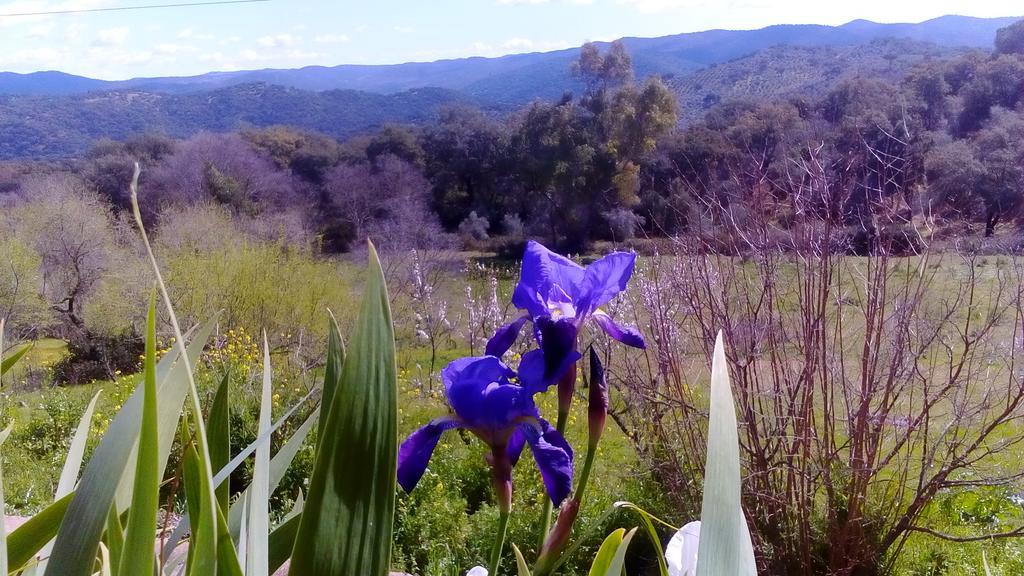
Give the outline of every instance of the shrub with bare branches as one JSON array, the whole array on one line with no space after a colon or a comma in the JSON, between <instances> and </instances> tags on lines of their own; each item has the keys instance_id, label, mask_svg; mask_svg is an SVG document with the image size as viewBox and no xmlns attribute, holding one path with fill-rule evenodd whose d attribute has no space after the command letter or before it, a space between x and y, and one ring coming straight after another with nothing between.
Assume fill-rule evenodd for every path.
<instances>
[{"instance_id":1,"label":"shrub with bare branches","mask_svg":"<svg viewBox=\"0 0 1024 576\"><path fill-rule=\"evenodd\" d=\"M900 168L873 149L879 170L866 170L847 187L825 178L819 150L810 148L788 164L789 204L802 217L785 232L785 250L779 250L779 224L753 209L737 218L737 207L707 202L703 212L716 224L714 238L727 238L728 254L701 233L677 241L674 255L653 257L640 273L631 304L652 335L645 355L631 357L616 378L621 394L616 418L685 512L699 504L707 400L692 379L719 329L724 331L737 398L745 466L745 508L758 548L762 574L797 575L870 575L891 573L897 554L915 532L958 541L1024 534L1024 525L982 534L944 534L929 525L926 510L942 492L1012 484L1022 476L1018 466L1001 466L1023 439L1021 424L1024 378L1019 359L1024 349L1024 263L1007 257L990 266L971 253L933 253L918 242L916 255L903 258L898 236L873 234L867 258L845 256L851 239L842 208L854 193L863 195L870 227L879 230L903 218L892 178L883 186L872 186L882 171Z\"/></svg>"}]
</instances>

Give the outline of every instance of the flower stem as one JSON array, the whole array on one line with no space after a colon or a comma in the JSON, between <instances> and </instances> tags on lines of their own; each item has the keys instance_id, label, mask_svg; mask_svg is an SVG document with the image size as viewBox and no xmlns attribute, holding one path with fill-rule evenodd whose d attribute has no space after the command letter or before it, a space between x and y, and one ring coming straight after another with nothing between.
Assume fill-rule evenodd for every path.
<instances>
[{"instance_id":1,"label":"flower stem","mask_svg":"<svg viewBox=\"0 0 1024 576\"><path fill-rule=\"evenodd\" d=\"M583 468L579 478L577 486L575 490L574 498L582 502L583 497L596 456L597 450L597 442L589 442L587 451Z\"/></svg>"},{"instance_id":2,"label":"flower stem","mask_svg":"<svg viewBox=\"0 0 1024 576\"><path fill-rule=\"evenodd\" d=\"M574 363L562 377L558 384L558 409L556 429L559 433L564 435L568 424L569 413L574 393L577 373L577 367ZM539 523L540 527L538 548L543 546L551 527L553 506L549 498L545 498Z\"/></svg>"},{"instance_id":3,"label":"flower stem","mask_svg":"<svg viewBox=\"0 0 1024 576\"><path fill-rule=\"evenodd\" d=\"M499 525L495 540L492 547L489 568L489 574L493 576L497 576L502 553L506 536L510 512L502 510L499 515Z\"/></svg>"},{"instance_id":4,"label":"flower stem","mask_svg":"<svg viewBox=\"0 0 1024 576\"><path fill-rule=\"evenodd\" d=\"M489 459L491 464L492 480L499 510L499 524L491 553L489 574L496 576L502 553L506 536L512 501L512 465L507 453L507 448L505 444L493 446Z\"/></svg>"}]
</instances>

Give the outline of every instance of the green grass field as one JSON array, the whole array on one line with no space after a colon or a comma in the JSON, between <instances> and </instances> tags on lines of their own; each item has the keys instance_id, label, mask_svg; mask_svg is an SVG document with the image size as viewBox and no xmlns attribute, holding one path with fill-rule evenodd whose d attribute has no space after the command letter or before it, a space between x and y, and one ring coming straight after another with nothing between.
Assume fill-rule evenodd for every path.
<instances>
[{"instance_id":1,"label":"green grass field","mask_svg":"<svg viewBox=\"0 0 1024 576\"><path fill-rule=\"evenodd\" d=\"M138 382L136 375L119 375L117 379L72 387L51 387L45 373L68 352L65 342L49 339L37 341L21 365L6 377L2 408L4 419L14 423L14 434L2 452L8 513L28 515L50 502L70 437L85 406L96 393L100 395L92 427L91 447ZM426 475L413 493L399 497L395 537L395 563L420 576L448 576L484 560L497 514L491 503L489 480L482 445L467 433L446 433ZM620 512L599 525L598 518L615 500L634 500L676 526L691 520L675 511L629 440L610 420L593 476L595 483L582 514L581 533L591 534L581 560L599 544L599 537L616 527L636 525L636 520ZM982 574L982 553L986 553L994 575L1024 574L1024 539L1007 539L953 544L919 533L900 552L895 573L908 576ZM447 410L438 376L430 377L431 349L416 337L411 318L416 314L407 301L395 305L399 344L400 430L403 436ZM1024 521L1021 507L1011 499L1022 487L1009 486L941 493L925 513L928 526L938 531L963 536L996 531ZM233 392L232 439L235 450L255 437L255 385L260 372L251 340L227 357L209 357L201 364L198 381L205 401L226 367L231 367ZM528 556L537 548L536 524L543 496L537 471L527 455L516 469L515 513L509 536ZM287 352L275 355L275 417L314 386L320 374L291 366ZM273 500L276 510L286 510L302 489L311 464L307 448ZM962 261L944 258L928 264L939 292L952 293L964 271ZM435 372L451 360L469 352L455 330L444 338L433 361ZM449 303L449 312L458 322L466 281L454 274L441 287L441 294ZM1006 267L1010 260L994 257L976 262L983 300L993 287L994 271ZM581 399L570 422L568 440L580 450L585 445L586 423ZM500 298L508 298L515 272L507 263L498 263ZM1014 450L985 465L1011 470L1019 468L1019 450ZM539 397L542 413L552 417L554 398L552 394ZM43 374L41 386L25 391L22 383L32 374ZM858 260L852 258L845 281L855 285ZM481 291L486 283L485 274L473 274L468 282ZM1000 338L1012 338L1012 324L998 326ZM641 562L651 555L644 542L636 547ZM586 573L582 563L570 565L567 574ZM911 268L916 263L908 258L893 265ZM1008 427L999 433L1008 438L1020 432ZM694 382L704 382L707 374L695 374ZM351 310L340 310L340 317L351 317ZM846 297L859 297L851 288ZM455 259L444 266L457 268Z\"/></svg>"}]
</instances>

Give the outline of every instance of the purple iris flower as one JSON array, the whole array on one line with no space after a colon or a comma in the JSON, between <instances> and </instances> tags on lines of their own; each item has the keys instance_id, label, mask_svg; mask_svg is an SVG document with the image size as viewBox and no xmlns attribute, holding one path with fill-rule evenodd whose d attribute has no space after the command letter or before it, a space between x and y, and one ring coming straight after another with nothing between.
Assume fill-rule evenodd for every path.
<instances>
[{"instance_id":1,"label":"purple iris flower","mask_svg":"<svg viewBox=\"0 0 1024 576\"><path fill-rule=\"evenodd\" d=\"M492 452L488 457L495 474L496 485L508 485L507 494L499 494L499 499L511 500L511 467L515 465L525 445L529 444L548 493L556 506L571 492L573 468L573 451L561 434L539 415L530 390L512 381L517 373L493 356L456 359L443 369L441 375L453 415L436 419L412 433L399 448L397 479L404 490L409 493L419 481L443 432L455 428L468 429L491 447Z\"/></svg>"},{"instance_id":2,"label":"purple iris flower","mask_svg":"<svg viewBox=\"0 0 1024 576\"><path fill-rule=\"evenodd\" d=\"M519 371L523 383L535 391L543 391L565 373L580 357L577 348L577 334L587 320L592 319L613 339L636 348L645 348L645 341L636 329L618 325L601 307L625 289L634 269L636 257L635 253L613 252L587 266L583 267L531 240L526 247L522 263L520 280L513 293L512 303L527 314L498 329L487 345L486 354L500 357L513 345L527 320L532 320L540 349L524 354Z\"/></svg>"}]
</instances>

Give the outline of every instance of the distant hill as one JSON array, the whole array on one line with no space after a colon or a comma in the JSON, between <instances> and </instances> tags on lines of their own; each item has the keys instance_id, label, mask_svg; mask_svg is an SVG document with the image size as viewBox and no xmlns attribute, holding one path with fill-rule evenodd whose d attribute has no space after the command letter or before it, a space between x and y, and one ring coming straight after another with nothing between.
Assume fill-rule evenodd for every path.
<instances>
[{"instance_id":1,"label":"distant hill","mask_svg":"<svg viewBox=\"0 0 1024 576\"><path fill-rule=\"evenodd\" d=\"M471 58L391 65L349 65L281 70L274 69L215 73L179 78L141 78L116 82L108 82L50 72L25 75L0 74L0 94L71 94L102 90L140 90L165 93L184 93L213 90L239 84L264 83L315 91L346 89L388 94L424 87L435 87L458 91L488 106L515 107L536 98L556 98L568 90L577 90L579 86L571 76L569 65L578 55L578 48L561 51L512 55L496 58ZM851 46L865 44L880 38L903 38L931 42L940 46L991 48L997 30L1019 18L976 18L957 16L945 16L917 24L881 24L860 19L838 27L814 25L778 25L755 30L715 30L653 38L623 38L633 58L638 76L679 76L776 46Z\"/></svg>"},{"instance_id":2,"label":"distant hill","mask_svg":"<svg viewBox=\"0 0 1024 576\"><path fill-rule=\"evenodd\" d=\"M108 89L111 83L104 81L53 71L20 74L9 72L0 72L0 94L45 95L54 95L73 94Z\"/></svg>"},{"instance_id":3,"label":"distant hill","mask_svg":"<svg viewBox=\"0 0 1024 576\"><path fill-rule=\"evenodd\" d=\"M80 154L98 137L122 138L137 132L154 131L184 138L202 130L230 130L242 127L288 124L344 138L393 122L417 124L433 121L442 107L459 103L475 104L496 113L507 112L538 98L552 100L580 87L569 71L579 49L562 51L381 66L308 67L303 69L220 72L181 78L147 78L110 82L55 72L26 74L0 73L0 159L57 157ZM996 31L1018 18L981 19L951 15L917 24L881 24L860 20L840 26L782 25L750 31L716 30L662 37L622 39L633 58L637 77L660 76L680 99L683 122L696 119L717 102L738 99L767 99L794 94L816 98L843 79L860 75L897 80L918 63L992 45Z\"/></svg>"},{"instance_id":4,"label":"distant hill","mask_svg":"<svg viewBox=\"0 0 1024 576\"><path fill-rule=\"evenodd\" d=\"M667 83L679 101L683 121L699 119L708 108L718 103L737 99L766 100L795 94L812 100L821 97L842 80L857 77L869 77L898 82L914 67L928 60L950 57L969 50L965 48L947 48L930 43L904 39L882 39L856 46L777 46L728 62L713 65L688 75L669 79Z\"/></svg>"},{"instance_id":5,"label":"distant hill","mask_svg":"<svg viewBox=\"0 0 1024 576\"><path fill-rule=\"evenodd\" d=\"M174 137L187 137L203 130L224 131L246 127L284 124L320 131L342 139L379 127L387 122L422 123L433 121L441 107L467 101L465 97L450 90L427 88L386 95L347 90L314 92L264 84L243 84L201 93L165 94L133 90L125 90L67 96L0 96L0 159L49 158L81 154L97 139L103 137L121 139L139 132L161 132Z\"/></svg>"}]
</instances>

